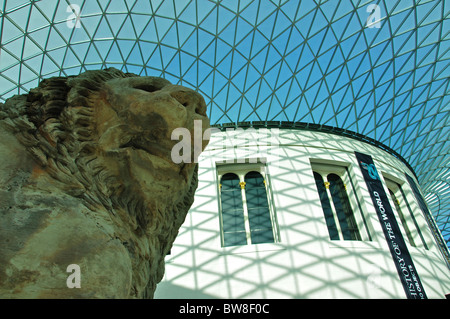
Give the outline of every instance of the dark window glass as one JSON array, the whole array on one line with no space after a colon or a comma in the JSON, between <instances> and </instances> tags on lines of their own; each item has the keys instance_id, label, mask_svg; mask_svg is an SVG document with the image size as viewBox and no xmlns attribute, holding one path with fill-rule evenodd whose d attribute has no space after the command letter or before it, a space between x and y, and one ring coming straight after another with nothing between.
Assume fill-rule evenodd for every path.
<instances>
[{"instance_id":1,"label":"dark window glass","mask_svg":"<svg viewBox=\"0 0 450 319\"><path fill-rule=\"evenodd\" d=\"M416 246L411 233L407 224L406 220L400 207L399 202L393 191L390 188L389 191L390 194L396 210L400 219L406 234L410 243L413 247L417 247Z\"/></svg>"},{"instance_id":2,"label":"dark window glass","mask_svg":"<svg viewBox=\"0 0 450 319\"><path fill-rule=\"evenodd\" d=\"M328 181L330 184L330 191L340 226L344 240L361 240L361 238L357 226L350 204L344 185L341 179L338 175L334 174L329 174L327 177Z\"/></svg>"},{"instance_id":3,"label":"dark window glass","mask_svg":"<svg viewBox=\"0 0 450 319\"><path fill-rule=\"evenodd\" d=\"M221 180L221 198L224 246L246 245L247 243L245 227L243 205L242 200L241 189L239 183L239 177L231 172L223 176Z\"/></svg>"},{"instance_id":4,"label":"dark window glass","mask_svg":"<svg viewBox=\"0 0 450 319\"><path fill-rule=\"evenodd\" d=\"M405 194L400 185L398 185L400 191L404 202L409 212L411 218L414 224L420 238L422 242L424 248L428 250L429 249L423 236L421 229L417 223L417 221L409 204Z\"/></svg>"},{"instance_id":5,"label":"dark window glass","mask_svg":"<svg viewBox=\"0 0 450 319\"><path fill-rule=\"evenodd\" d=\"M324 214L325 219L329 234L330 240L339 240L338 231L335 222L331 206L326 190L322 176L314 171L314 176L321 203Z\"/></svg>"},{"instance_id":6,"label":"dark window glass","mask_svg":"<svg viewBox=\"0 0 450 319\"><path fill-rule=\"evenodd\" d=\"M266 190L263 177L260 173L252 171L246 174L245 179L245 190L250 228L252 244L265 243L269 243L274 242L272 223L268 203Z\"/></svg>"}]
</instances>

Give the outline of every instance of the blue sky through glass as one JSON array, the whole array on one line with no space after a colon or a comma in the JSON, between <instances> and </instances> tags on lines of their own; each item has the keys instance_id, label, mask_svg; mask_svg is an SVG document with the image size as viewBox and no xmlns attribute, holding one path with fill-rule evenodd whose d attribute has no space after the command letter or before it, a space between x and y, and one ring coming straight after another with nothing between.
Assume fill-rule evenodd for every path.
<instances>
[{"instance_id":1,"label":"blue sky through glass","mask_svg":"<svg viewBox=\"0 0 450 319\"><path fill-rule=\"evenodd\" d=\"M450 191L448 181L449 146L450 2L430 0L337 1L201 0L113 0L44 0L38 1L0 0L1 20L0 29L0 101L36 86L40 80L52 76L77 74L86 70L113 67L141 75L162 76L171 81L197 90L206 98L211 123L251 121L298 121L324 124L349 129L376 139L396 150L413 166L445 237L449 238Z\"/></svg>"}]
</instances>

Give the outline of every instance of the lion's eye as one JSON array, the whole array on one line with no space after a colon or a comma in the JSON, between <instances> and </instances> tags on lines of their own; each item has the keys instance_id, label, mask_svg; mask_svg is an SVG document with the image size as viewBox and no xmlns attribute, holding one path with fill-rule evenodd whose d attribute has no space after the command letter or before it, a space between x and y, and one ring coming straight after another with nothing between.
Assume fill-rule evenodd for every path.
<instances>
[{"instance_id":1,"label":"lion's eye","mask_svg":"<svg viewBox=\"0 0 450 319\"><path fill-rule=\"evenodd\" d=\"M143 84L139 85L133 87L136 89L137 89L152 93L153 92L158 91L160 88L157 87L149 84Z\"/></svg>"}]
</instances>

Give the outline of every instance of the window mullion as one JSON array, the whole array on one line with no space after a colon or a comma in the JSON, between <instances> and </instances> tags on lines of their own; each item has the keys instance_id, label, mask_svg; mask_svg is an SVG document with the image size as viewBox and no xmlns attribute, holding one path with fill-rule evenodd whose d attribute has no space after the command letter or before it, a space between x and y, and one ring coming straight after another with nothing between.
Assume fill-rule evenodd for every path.
<instances>
[{"instance_id":1,"label":"window mullion","mask_svg":"<svg viewBox=\"0 0 450 319\"><path fill-rule=\"evenodd\" d=\"M242 200L243 204L244 216L244 223L246 234L247 244L251 246L251 235L249 218L248 211L247 200L245 190L245 186L246 184L244 180L244 176L240 175L240 181Z\"/></svg>"},{"instance_id":2,"label":"window mullion","mask_svg":"<svg viewBox=\"0 0 450 319\"><path fill-rule=\"evenodd\" d=\"M221 246L224 247L225 247L225 237L223 223L223 216L222 197L222 184L219 182L218 192L219 196L219 210L220 214L219 215L219 219L221 227ZM221 177L220 174L218 180L221 181Z\"/></svg>"},{"instance_id":3,"label":"window mullion","mask_svg":"<svg viewBox=\"0 0 450 319\"><path fill-rule=\"evenodd\" d=\"M356 235L356 237L362 238L359 240L367 240L366 234L362 231L364 228L364 222L362 219L360 214L357 214L358 210L358 206L355 193L350 179L350 175L347 170L344 174L340 175L344 187L344 191L348 199L348 200L352 214L351 216L347 216L350 218L349 225L353 229L350 231Z\"/></svg>"}]
</instances>

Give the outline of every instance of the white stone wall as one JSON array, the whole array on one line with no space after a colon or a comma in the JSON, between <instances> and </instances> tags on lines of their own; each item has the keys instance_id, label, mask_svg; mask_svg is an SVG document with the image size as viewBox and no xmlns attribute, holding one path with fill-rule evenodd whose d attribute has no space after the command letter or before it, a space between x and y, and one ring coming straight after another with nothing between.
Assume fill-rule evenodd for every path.
<instances>
[{"instance_id":1,"label":"white stone wall","mask_svg":"<svg viewBox=\"0 0 450 319\"><path fill-rule=\"evenodd\" d=\"M450 273L404 176L405 172L414 176L401 161L380 149L363 142L341 136L319 132L281 129L252 129L212 133L211 142L199 158L199 184L194 203L166 261L165 277L156 290L155 298L406 298L364 180L354 154L355 150L372 156L378 171L401 183L427 245L428 251L420 244L414 247L407 245L427 294L429 298L442 298L450 292ZM277 243L221 248L221 242L216 162L226 158L240 159L257 157L267 159L266 169L269 175L269 186L272 193L280 241ZM341 164L348 167L372 240L354 241L330 241L311 167L311 162Z\"/></svg>"}]
</instances>

